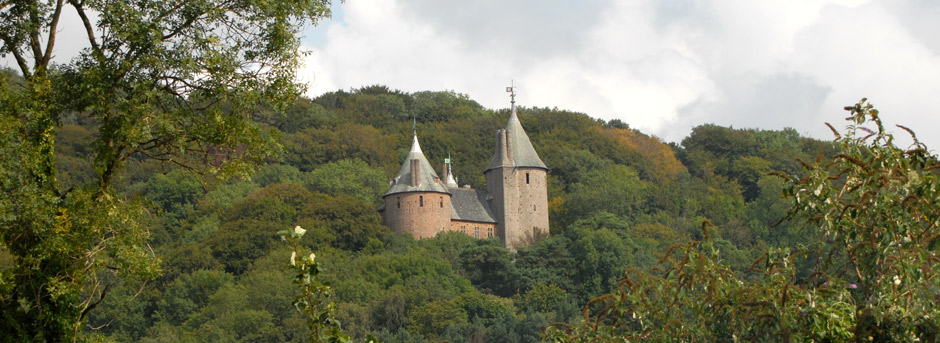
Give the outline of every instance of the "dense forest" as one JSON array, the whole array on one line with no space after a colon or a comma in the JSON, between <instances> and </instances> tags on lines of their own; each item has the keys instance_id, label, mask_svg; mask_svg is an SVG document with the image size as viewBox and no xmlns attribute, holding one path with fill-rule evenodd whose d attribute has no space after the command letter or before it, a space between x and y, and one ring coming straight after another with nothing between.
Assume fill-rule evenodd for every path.
<instances>
[{"instance_id":1,"label":"dense forest","mask_svg":"<svg viewBox=\"0 0 940 343\"><path fill-rule=\"evenodd\" d=\"M302 59L301 36L307 26L331 17L331 0L69 1L8 1L0 3L0 55L16 64L0 71L0 323L0 342L302 342L493 342L700 341L839 342L940 341L940 181L940 161L903 125L915 144L900 148L867 99L847 107L844 127L833 112L832 143L800 137L794 130L766 131L700 125L678 144L666 144L617 120L606 122L585 114L546 108L520 108L520 120L549 172L548 194L551 229L513 252L494 239L477 240L456 232L418 241L382 226L376 207L408 149L413 125L433 166L451 157L459 183L483 188L482 170L494 150L494 131L507 123L508 109L486 109L466 96L452 92L403 92L376 85L304 99L297 72ZM79 50L70 56L55 43L58 32L83 32ZM59 21L65 12L80 19Z\"/></svg>"},{"instance_id":2,"label":"dense forest","mask_svg":"<svg viewBox=\"0 0 940 343\"><path fill-rule=\"evenodd\" d=\"M656 268L672 245L703 238L702 222L714 225L709 237L730 269L744 280L753 272L750 265L770 248L796 247L816 239L793 222L784 220L790 203L783 199L784 180L769 173L799 174L803 163L836 153L835 144L804 138L792 129L773 131L727 128L714 125L697 126L680 144L666 144L617 120L606 122L581 113L545 108L519 108L520 119L549 170L551 233L529 247L510 252L496 239L478 240L454 232L419 241L384 228L376 209L410 144L413 117L427 158L435 165L450 155L459 183L483 188L482 171L494 151L493 132L506 124L508 109L488 110L466 96L452 92L400 92L380 85L301 99L284 112L266 111L254 114L268 132L277 137L281 147L253 175L217 182L210 170L191 170L170 162L132 156L117 186L121 198L146 204L145 222L152 251L160 258L158 278L146 283L119 279L87 319L95 333L121 342L303 341L309 333L303 316L291 304L297 293L287 266L290 250L276 233L299 225L309 231L300 242L314 251L323 271L319 276L331 286L335 315L348 335L360 338L371 335L383 342L531 342L541 340L544 329L556 323L580 324L586 302L615 290L625 271ZM56 164L59 180L66 185L79 185L97 178L89 154L93 119L74 113L65 116L57 128Z\"/></svg>"}]
</instances>

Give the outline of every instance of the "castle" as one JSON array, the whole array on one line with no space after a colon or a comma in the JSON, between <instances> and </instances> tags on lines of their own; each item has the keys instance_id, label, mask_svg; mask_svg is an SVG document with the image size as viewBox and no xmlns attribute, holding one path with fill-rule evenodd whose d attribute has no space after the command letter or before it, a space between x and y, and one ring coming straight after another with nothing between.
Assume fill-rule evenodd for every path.
<instances>
[{"instance_id":1,"label":"castle","mask_svg":"<svg viewBox=\"0 0 940 343\"><path fill-rule=\"evenodd\" d=\"M547 167L538 156L518 118L513 97L510 117L505 129L497 130L495 154L484 170L486 190L476 190L468 186L458 187L453 176L449 159L444 161L440 178L422 152L415 132L411 148L397 175L390 183L390 189L383 195L384 203L379 209L384 224L396 232L409 233L418 239L432 237L443 231L458 231L477 238L498 237L510 249L524 246L534 238L537 233L549 233L547 186Z\"/></svg>"}]
</instances>

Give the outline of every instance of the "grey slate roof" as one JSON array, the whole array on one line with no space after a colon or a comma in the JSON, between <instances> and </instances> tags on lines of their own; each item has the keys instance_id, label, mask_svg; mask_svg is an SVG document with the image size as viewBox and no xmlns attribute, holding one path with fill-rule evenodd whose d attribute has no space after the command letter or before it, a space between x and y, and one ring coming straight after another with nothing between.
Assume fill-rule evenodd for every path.
<instances>
[{"instance_id":1,"label":"grey slate roof","mask_svg":"<svg viewBox=\"0 0 940 343\"><path fill-rule=\"evenodd\" d=\"M452 210L451 219L455 220L479 222L492 223L497 223L491 211L487 204L486 195L485 191L466 188L451 188L451 194Z\"/></svg>"},{"instance_id":2,"label":"grey slate roof","mask_svg":"<svg viewBox=\"0 0 940 343\"><path fill-rule=\"evenodd\" d=\"M511 114L505 130L510 142L511 165L514 167L523 167L548 169L541 159L538 156L519 120L514 106L513 105ZM500 146L503 142L499 142L493 158L484 171L501 167L502 163L500 153Z\"/></svg>"},{"instance_id":3,"label":"grey slate roof","mask_svg":"<svg viewBox=\"0 0 940 343\"><path fill-rule=\"evenodd\" d=\"M389 189L385 194L385 196L397 193L412 192L430 192L449 193L448 189L444 185L423 153L418 142L417 135L415 134L412 147L395 179L392 182ZM412 173L411 160L418 159L420 165L418 174L419 182L417 186L411 185ZM434 182L436 178L439 182Z\"/></svg>"}]
</instances>

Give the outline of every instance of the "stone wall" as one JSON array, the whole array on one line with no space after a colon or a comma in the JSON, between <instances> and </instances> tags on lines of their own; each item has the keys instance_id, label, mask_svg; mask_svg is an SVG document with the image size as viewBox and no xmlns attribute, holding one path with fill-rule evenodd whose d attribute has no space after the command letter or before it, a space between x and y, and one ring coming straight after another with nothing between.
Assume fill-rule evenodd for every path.
<instances>
[{"instance_id":1,"label":"stone wall","mask_svg":"<svg viewBox=\"0 0 940 343\"><path fill-rule=\"evenodd\" d=\"M414 193L397 193L385 197L385 208L383 216L383 223L394 231L408 233L417 239L434 237L440 232L450 229L451 207L451 195L443 193L416 192Z\"/></svg>"},{"instance_id":2,"label":"stone wall","mask_svg":"<svg viewBox=\"0 0 940 343\"><path fill-rule=\"evenodd\" d=\"M514 227L507 232L505 241L508 247L513 248L523 246L531 242L536 229L548 234L549 229L547 186L547 173L544 169L532 168L515 168L512 173L511 180L512 193L507 192L507 196L511 194L517 197L506 210L506 216L516 218Z\"/></svg>"},{"instance_id":3,"label":"stone wall","mask_svg":"<svg viewBox=\"0 0 940 343\"><path fill-rule=\"evenodd\" d=\"M496 225L493 223L486 223L466 221L461 221L453 220L451 223L451 230L454 231L461 232L475 238L488 238L496 236Z\"/></svg>"},{"instance_id":4,"label":"stone wall","mask_svg":"<svg viewBox=\"0 0 940 343\"><path fill-rule=\"evenodd\" d=\"M523 246L530 242L535 234L535 229L545 233L549 232L547 185L547 172L540 168L496 168L486 172L487 184L487 190L491 198L490 205L498 222L496 233L510 249Z\"/></svg>"}]
</instances>

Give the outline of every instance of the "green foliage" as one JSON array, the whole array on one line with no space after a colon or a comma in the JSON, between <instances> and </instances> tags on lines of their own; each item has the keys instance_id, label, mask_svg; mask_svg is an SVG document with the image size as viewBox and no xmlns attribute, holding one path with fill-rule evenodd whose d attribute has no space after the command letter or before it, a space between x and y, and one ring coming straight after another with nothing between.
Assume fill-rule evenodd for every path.
<instances>
[{"instance_id":1,"label":"green foliage","mask_svg":"<svg viewBox=\"0 0 940 343\"><path fill-rule=\"evenodd\" d=\"M198 270L188 274L179 275L167 288L161 300L157 302L157 308L155 318L176 325L182 324L191 313L195 312L207 304L211 296L222 286L233 281L232 275L217 270Z\"/></svg>"},{"instance_id":2,"label":"green foliage","mask_svg":"<svg viewBox=\"0 0 940 343\"><path fill-rule=\"evenodd\" d=\"M414 94L414 102L412 106L412 113L416 118L422 122L430 122L448 119L457 119L470 117L481 113L484 109L475 101L471 100L465 95L452 92L429 92L419 92Z\"/></svg>"},{"instance_id":3,"label":"green foliage","mask_svg":"<svg viewBox=\"0 0 940 343\"><path fill-rule=\"evenodd\" d=\"M252 181L261 187L265 187L277 183L301 183L302 173L296 168L290 165L272 164L260 168L256 174L252 176Z\"/></svg>"},{"instance_id":4,"label":"green foliage","mask_svg":"<svg viewBox=\"0 0 940 343\"><path fill-rule=\"evenodd\" d=\"M472 247L465 248L460 251L460 265L466 278L470 280L476 288L484 292L506 297L512 295L516 288L512 281L513 267L510 253L498 239L478 240Z\"/></svg>"},{"instance_id":5,"label":"green foliage","mask_svg":"<svg viewBox=\"0 0 940 343\"><path fill-rule=\"evenodd\" d=\"M282 268L291 252L278 243L277 230L298 225L307 229L300 248L317 249L320 281L330 284L333 317L351 339L362 340L370 335L394 342L453 341L538 342L544 327L556 322L582 323L582 305L598 295L617 291L624 270L667 269L679 248L662 260L672 245L693 239L705 240L699 225L706 218L720 227L710 229L710 242L721 265L742 280L767 283L765 265L750 269L753 260L771 248L788 248L794 254L814 242L814 233L796 230L793 220L776 225L791 204L782 195L785 182L762 173L771 169L796 174L802 165L795 158L810 161L832 145L801 138L790 129L780 132L715 128L681 146L670 145L619 124L604 123L583 114L545 108L519 108L520 119L549 170L551 234L530 247L510 251L494 240L478 240L455 231L420 240L387 231L375 209L391 175L398 170L411 142L411 114L419 108L434 120L417 122L423 150L435 166L449 155L460 183L483 188L481 172L493 154L493 131L505 125L509 110L486 110L447 92L405 93L379 85L329 93L313 100L299 99L282 112L266 105L251 114L265 130L279 130L286 152L274 165L271 159L250 179L215 180L210 177L194 178L172 166L134 155L126 159L126 171L113 188L121 197L151 201L163 211L136 217L153 238L148 242L162 262L163 274L141 289L139 281L115 282L104 301L89 314L88 325L103 326L94 338L118 341L303 341L311 337L304 315L288 306L298 292L293 269ZM56 156L59 180L86 180L81 168L91 168L94 161L79 154L95 150L86 139L95 137L97 119L70 111L63 114ZM232 276L204 292L179 286L190 276L209 271ZM818 254L787 259L795 280L812 275ZM750 148L729 150L702 137L745 142ZM189 309L164 320L171 301ZM12 256L0 252L0 266L12 265ZM826 325L825 312L806 325ZM787 254L777 253L772 261L781 261Z\"/></svg>"},{"instance_id":6,"label":"green foliage","mask_svg":"<svg viewBox=\"0 0 940 343\"><path fill-rule=\"evenodd\" d=\"M558 223L564 226L573 222L573 218L582 218L591 216L599 212L604 211L623 216L628 216L634 218L648 211L644 200L647 192L647 185L640 179L635 171L625 166L618 165L612 167L593 171L584 176L581 181L571 186L571 190L565 202L565 209L560 216ZM602 187L604 192L598 192L596 187Z\"/></svg>"},{"instance_id":7,"label":"green foliage","mask_svg":"<svg viewBox=\"0 0 940 343\"><path fill-rule=\"evenodd\" d=\"M356 159L344 159L339 161L326 163L318 167L304 176L304 186L312 191L327 194L333 196L348 195L369 203L375 203L388 188L387 178L382 170L371 167L363 161Z\"/></svg>"},{"instance_id":8,"label":"green foliage","mask_svg":"<svg viewBox=\"0 0 940 343\"><path fill-rule=\"evenodd\" d=\"M303 217L297 221L310 228L317 237L323 237L319 241L348 251L357 251L363 248L370 239L381 238L389 233L389 229L381 224L381 218L372 203L345 195L334 197L322 194L315 194L303 209Z\"/></svg>"},{"instance_id":9,"label":"green foliage","mask_svg":"<svg viewBox=\"0 0 940 343\"><path fill-rule=\"evenodd\" d=\"M528 311L539 312L549 312L553 311L566 302L567 298L567 292L554 284L537 284L523 294L519 296L517 302L521 309Z\"/></svg>"},{"instance_id":10,"label":"green foliage","mask_svg":"<svg viewBox=\"0 0 940 343\"><path fill-rule=\"evenodd\" d=\"M753 263L749 279L740 279L724 261L721 241L709 237L709 223L703 223L703 240L673 246L663 260L663 269L646 272L629 268L617 287L619 291L596 298L586 305L584 323L573 327L553 327L545 338L557 341L619 340L750 341L936 341L940 325L936 304L940 298L940 285L933 264L940 259L936 247L940 209L936 202L940 164L915 137L913 150L894 147L893 136L885 131L877 112L864 98L859 104L846 108L851 114L845 135L836 134L840 150L829 162L818 159L814 164L804 163L804 178L777 173L788 181L783 193L791 200L790 217L807 226L802 234L819 239L796 249L772 248ZM810 274L800 266L810 260Z\"/></svg>"},{"instance_id":11,"label":"green foliage","mask_svg":"<svg viewBox=\"0 0 940 343\"><path fill-rule=\"evenodd\" d=\"M785 191L795 200L791 214L807 222L808 226L818 231L829 242L814 247L822 257L814 270L835 279L859 284L854 300L857 322L854 334L858 338L870 336L880 341L936 340L940 331L940 310L936 305L940 299L940 279L935 268L929 267L940 259L938 247L940 212L937 195L940 190L940 177L935 170L940 167L936 157L907 129L915 141L910 150L894 146L894 136L886 131L876 110L864 98L859 104L845 108L851 112L849 129L839 139L840 151L830 164L817 163L807 166L807 177L793 182ZM875 128L867 128L864 124L873 124Z\"/></svg>"},{"instance_id":12,"label":"green foliage","mask_svg":"<svg viewBox=\"0 0 940 343\"><path fill-rule=\"evenodd\" d=\"M141 217L141 204L118 197L113 185L130 158L150 158L221 176L242 175L278 147L268 132L253 121L252 114L261 103L282 110L303 88L294 82L301 55L298 34L307 24L329 15L329 1L224 1L202 0L173 3L162 1L105 1L8 1L0 4L0 56L13 59L20 75L4 72L0 78L0 151L5 156L19 156L19 161L0 161L0 227L0 250L13 257L13 265L0 268L0 330L6 339L24 341L79 341L84 321L113 285L108 278L149 279L157 275L156 259L147 245L148 231L136 220ZM70 61L54 61L56 35L65 30L87 33L86 48ZM160 205L176 205L193 200L185 190L159 194ZM61 125L64 115L86 116L82 130ZM60 16L76 14L82 23L66 28ZM60 181L56 168L70 171ZM59 146L70 157L55 157ZM66 146L57 143L57 133L63 136Z\"/></svg>"},{"instance_id":13,"label":"green foliage","mask_svg":"<svg viewBox=\"0 0 940 343\"><path fill-rule=\"evenodd\" d=\"M220 185L211 190L199 201L198 206L200 210L221 215L230 210L235 204L259 188L258 185L250 182L241 181L228 184Z\"/></svg>"},{"instance_id":14,"label":"green foliage","mask_svg":"<svg viewBox=\"0 0 940 343\"><path fill-rule=\"evenodd\" d=\"M321 271L314 253L301 247L299 240L307 231L297 225L294 229L281 231L277 233L288 242L292 250L290 257L290 267L294 273L294 282L300 286L301 293L292 304L306 316L311 333L308 342L347 342L351 339L341 331L339 322L334 318L334 312L335 304L327 301L331 295L330 286L317 278Z\"/></svg>"}]
</instances>

